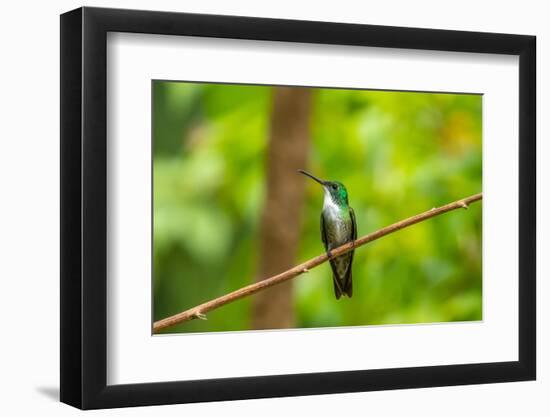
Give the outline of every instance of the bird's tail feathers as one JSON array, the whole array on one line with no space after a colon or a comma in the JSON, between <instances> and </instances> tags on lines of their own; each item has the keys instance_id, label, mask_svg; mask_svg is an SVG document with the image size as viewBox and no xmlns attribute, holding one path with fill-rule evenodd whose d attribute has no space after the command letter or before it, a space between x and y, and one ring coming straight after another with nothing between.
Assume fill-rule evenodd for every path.
<instances>
[{"instance_id":1,"label":"bird's tail feathers","mask_svg":"<svg viewBox=\"0 0 550 417\"><path fill-rule=\"evenodd\" d=\"M347 297L351 298L353 293L353 289L351 275L351 270L350 272L344 281L339 281L335 275L333 275L334 292L337 300L341 298L342 295L346 295Z\"/></svg>"},{"instance_id":2,"label":"bird's tail feathers","mask_svg":"<svg viewBox=\"0 0 550 417\"><path fill-rule=\"evenodd\" d=\"M333 279L335 296L337 300L341 298L343 292L337 279L336 276L333 276Z\"/></svg>"},{"instance_id":3,"label":"bird's tail feathers","mask_svg":"<svg viewBox=\"0 0 550 417\"><path fill-rule=\"evenodd\" d=\"M351 271L350 269L347 279L343 287L343 292L350 298L352 297L353 293L352 278ZM351 269L351 265L350 268Z\"/></svg>"}]
</instances>

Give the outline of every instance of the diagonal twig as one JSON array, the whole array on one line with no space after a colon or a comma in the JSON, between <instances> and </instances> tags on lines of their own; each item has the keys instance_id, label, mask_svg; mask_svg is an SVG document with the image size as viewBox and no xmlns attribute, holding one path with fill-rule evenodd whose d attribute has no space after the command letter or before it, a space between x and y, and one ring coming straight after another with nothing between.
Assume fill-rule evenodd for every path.
<instances>
[{"instance_id":1,"label":"diagonal twig","mask_svg":"<svg viewBox=\"0 0 550 417\"><path fill-rule=\"evenodd\" d=\"M294 278L327 261L329 258L325 253L281 273L244 287L164 319L154 322L153 327L153 334L179 323L195 319L205 319L205 313L237 300L251 295L270 287ZM436 208L432 209L392 224L339 247L331 250L331 257L334 258L361 246L402 229L447 212L461 208L468 208L469 204L482 199L482 192Z\"/></svg>"}]
</instances>

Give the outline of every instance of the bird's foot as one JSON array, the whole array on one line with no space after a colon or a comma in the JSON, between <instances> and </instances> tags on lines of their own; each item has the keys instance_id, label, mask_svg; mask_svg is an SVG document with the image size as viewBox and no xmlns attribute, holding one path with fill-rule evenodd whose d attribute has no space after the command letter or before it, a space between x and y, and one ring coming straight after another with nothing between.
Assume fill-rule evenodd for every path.
<instances>
[{"instance_id":1,"label":"bird's foot","mask_svg":"<svg viewBox=\"0 0 550 417\"><path fill-rule=\"evenodd\" d=\"M326 253L328 258L330 259L332 258L332 254L331 250L328 250Z\"/></svg>"}]
</instances>

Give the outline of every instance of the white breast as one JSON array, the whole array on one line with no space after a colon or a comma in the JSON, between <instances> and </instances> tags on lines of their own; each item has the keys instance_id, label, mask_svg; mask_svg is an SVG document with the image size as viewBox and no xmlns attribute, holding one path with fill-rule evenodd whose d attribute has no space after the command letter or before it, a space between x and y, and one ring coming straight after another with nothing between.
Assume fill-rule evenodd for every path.
<instances>
[{"instance_id":1,"label":"white breast","mask_svg":"<svg viewBox=\"0 0 550 417\"><path fill-rule=\"evenodd\" d=\"M347 229L342 218L342 212L338 205L333 202L328 192L325 192L324 198L323 209L324 214L326 219L331 221L335 227L335 234L334 238L336 244L342 244L346 242L349 238Z\"/></svg>"},{"instance_id":2,"label":"white breast","mask_svg":"<svg viewBox=\"0 0 550 417\"><path fill-rule=\"evenodd\" d=\"M325 191L324 198L323 206L323 210L327 215L327 216L331 218L335 218L339 217L340 211L339 207L333 201L329 193Z\"/></svg>"}]
</instances>

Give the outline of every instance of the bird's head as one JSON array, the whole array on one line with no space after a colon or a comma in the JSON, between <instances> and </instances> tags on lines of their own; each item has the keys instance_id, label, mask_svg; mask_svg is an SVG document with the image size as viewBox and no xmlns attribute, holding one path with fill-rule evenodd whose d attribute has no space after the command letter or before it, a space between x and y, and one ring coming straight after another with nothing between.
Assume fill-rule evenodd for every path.
<instances>
[{"instance_id":1,"label":"bird's head","mask_svg":"<svg viewBox=\"0 0 550 417\"><path fill-rule=\"evenodd\" d=\"M322 180L311 174L303 170L297 171L307 176L312 179L318 183L323 187L325 194L325 198L330 198L333 203L339 205L339 206L348 205L348 195L346 187L341 182L333 181L328 181Z\"/></svg>"}]
</instances>

